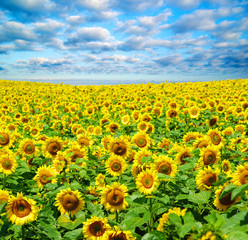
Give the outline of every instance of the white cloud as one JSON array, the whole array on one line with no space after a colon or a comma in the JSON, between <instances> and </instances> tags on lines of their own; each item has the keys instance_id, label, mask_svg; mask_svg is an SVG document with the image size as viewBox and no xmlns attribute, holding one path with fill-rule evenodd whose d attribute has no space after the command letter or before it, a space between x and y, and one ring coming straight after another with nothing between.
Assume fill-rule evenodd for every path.
<instances>
[{"instance_id":1,"label":"white cloud","mask_svg":"<svg viewBox=\"0 0 248 240\"><path fill-rule=\"evenodd\" d=\"M61 28L65 26L65 24L52 19L46 19L46 21L44 22L38 22L34 23L34 29L36 32L47 33L55 33L53 32L57 31Z\"/></svg>"},{"instance_id":2,"label":"white cloud","mask_svg":"<svg viewBox=\"0 0 248 240\"><path fill-rule=\"evenodd\" d=\"M109 0L79 0L77 1L80 6L90 9L99 11L103 10L106 10L109 6Z\"/></svg>"},{"instance_id":3,"label":"white cloud","mask_svg":"<svg viewBox=\"0 0 248 240\"><path fill-rule=\"evenodd\" d=\"M200 3L202 1L198 0L166 0L166 3L170 4L168 5L176 6L183 9L191 9L197 7Z\"/></svg>"}]
</instances>

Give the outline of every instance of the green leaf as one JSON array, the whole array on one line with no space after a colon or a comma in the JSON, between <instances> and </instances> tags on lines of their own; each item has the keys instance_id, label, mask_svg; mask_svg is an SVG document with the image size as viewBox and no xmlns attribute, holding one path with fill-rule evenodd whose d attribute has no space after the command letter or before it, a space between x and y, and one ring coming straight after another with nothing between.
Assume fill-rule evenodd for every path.
<instances>
[{"instance_id":1,"label":"green leaf","mask_svg":"<svg viewBox=\"0 0 248 240\"><path fill-rule=\"evenodd\" d=\"M219 197L219 199L221 199L228 194L233 191L236 187L235 185L232 184L228 185L228 186L224 188Z\"/></svg>"},{"instance_id":2,"label":"green leaf","mask_svg":"<svg viewBox=\"0 0 248 240\"><path fill-rule=\"evenodd\" d=\"M6 205L6 203L2 203L4 204L0 204L0 212L1 214L4 209Z\"/></svg>"},{"instance_id":3,"label":"green leaf","mask_svg":"<svg viewBox=\"0 0 248 240\"><path fill-rule=\"evenodd\" d=\"M82 225L82 220L83 219L79 218L74 221L71 221L69 217L70 216L65 215L61 215L58 219L59 220L57 220L60 225L61 226L69 230L72 230L79 226L81 223Z\"/></svg>"},{"instance_id":4,"label":"green leaf","mask_svg":"<svg viewBox=\"0 0 248 240\"><path fill-rule=\"evenodd\" d=\"M78 228L80 229L76 229L72 231L66 233L63 238L65 240L71 240L78 239L82 234L82 228Z\"/></svg>"},{"instance_id":5,"label":"green leaf","mask_svg":"<svg viewBox=\"0 0 248 240\"><path fill-rule=\"evenodd\" d=\"M156 197L154 198L164 203L165 204L167 204L170 200L169 196L165 195L160 197Z\"/></svg>"},{"instance_id":6,"label":"green leaf","mask_svg":"<svg viewBox=\"0 0 248 240\"><path fill-rule=\"evenodd\" d=\"M188 200L195 203L199 204L203 204L208 203L208 201L211 195L211 192L207 191L202 191L198 193L196 193L189 195Z\"/></svg>"},{"instance_id":7,"label":"green leaf","mask_svg":"<svg viewBox=\"0 0 248 240\"><path fill-rule=\"evenodd\" d=\"M248 183L245 184L240 186L233 190L231 196L231 201L233 201L236 197L240 195L244 192L248 190Z\"/></svg>"},{"instance_id":8,"label":"green leaf","mask_svg":"<svg viewBox=\"0 0 248 240\"><path fill-rule=\"evenodd\" d=\"M159 231L153 231L151 232L146 234L140 239L143 240L164 240L165 238L165 234Z\"/></svg>"},{"instance_id":9,"label":"green leaf","mask_svg":"<svg viewBox=\"0 0 248 240\"><path fill-rule=\"evenodd\" d=\"M229 235L228 233L228 237L227 240L233 240L233 239L237 240L241 240L248 239L248 234L244 233L246 232L236 231L231 232Z\"/></svg>"},{"instance_id":10,"label":"green leaf","mask_svg":"<svg viewBox=\"0 0 248 240\"><path fill-rule=\"evenodd\" d=\"M188 163L186 164L181 165L177 168L180 170L184 172L185 171L191 170L195 167L195 163Z\"/></svg>"},{"instance_id":11,"label":"green leaf","mask_svg":"<svg viewBox=\"0 0 248 240\"><path fill-rule=\"evenodd\" d=\"M49 239L52 239L57 240L62 239L60 232L58 231L54 223L48 222L48 223L41 220L40 219L39 225L43 233L46 234Z\"/></svg>"},{"instance_id":12,"label":"green leaf","mask_svg":"<svg viewBox=\"0 0 248 240\"><path fill-rule=\"evenodd\" d=\"M189 195L187 194L181 194L177 195L175 199L177 200L181 200L188 199Z\"/></svg>"},{"instance_id":13,"label":"green leaf","mask_svg":"<svg viewBox=\"0 0 248 240\"><path fill-rule=\"evenodd\" d=\"M169 219L171 223L175 225L176 227L180 227L182 224L182 222L180 216L178 216L178 215L174 213L170 213L169 215Z\"/></svg>"}]
</instances>

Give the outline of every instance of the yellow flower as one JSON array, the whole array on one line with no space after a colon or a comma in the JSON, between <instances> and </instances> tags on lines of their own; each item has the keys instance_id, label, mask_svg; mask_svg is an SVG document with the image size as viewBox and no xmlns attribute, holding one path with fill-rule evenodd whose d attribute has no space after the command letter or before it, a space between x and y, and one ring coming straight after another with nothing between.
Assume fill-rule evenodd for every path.
<instances>
[{"instance_id":1,"label":"yellow flower","mask_svg":"<svg viewBox=\"0 0 248 240\"><path fill-rule=\"evenodd\" d=\"M236 168L236 169L232 175L232 180L230 181L232 181L234 185L240 186L244 184L248 183L248 162L245 162L244 165L238 165Z\"/></svg>"},{"instance_id":2,"label":"yellow flower","mask_svg":"<svg viewBox=\"0 0 248 240\"><path fill-rule=\"evenodd\" d=\"M0 147L10 148L12 145L13 141L13 137L11 135L10 131L7 129L1 128L0 131Z\"/></svg>"},{"instance_id":3,"label":"yellow flower","mask_svg":"<svg viewBox=\"0 0 248 240\"><path fill-rule=\"evenodd\" d=\"M4 203L7 203L10 197L9 192L6 190L0 190L0 205Z\"/></svg>"},{"instance_id":4,"label":"yellow flower","mask_svg":"<svg viewBox=\"0 0 248 240\"><path fill-rule=\"evenodd\" d=\"M152 141L151 140L149 136L144 132L139 132L137 133L133 136L132 141L137 147L142 148L148 148L151 144Z\"/></svg>"},{"instance_id":5,"label":"yellow flower","mask_svg":"<svg viewBox=\"0 0 248 240\"><path fill-rule=\"evenodd\" d=\"M57 152L62 150L63 146L63 142L60 138L56 137L52 137L47 139L46 139L42 146L43 153L46 158L55 158L57 154Z\"/></svg>"},{"instance_id":6,"label":"yellow flower","mask_svg":"<svg viewBox=\"0 0 248 240\"><path fill-rule=\"evenodd\" d=\"M129 140L129 137L123 135L118 138L113 138L109 144L108 149L110 152L114 154L124 158L128 156L130 154L131 148Z\"/></svg>"},{"instance_id":7,"label":"yellow flower","mask_svg":"<svg viewBox=\"0 0 248 240\"><path fill-rule=\"evenodd\" d=\"M0 156L0 172L5 173L3 174L9 175L13 173L14 172L15 172L17 165L17 161L16 161L14 153L10 152L12 151L6 151L8 152L4 152L3 155Z\"/></svg>"},{"instance_id":8,"label":"yellow flower","mask_svg":"<svg viewBox=\"0 0 248 240\"><path fill-rule=\"evenodd\" d=\"M52 183L56 182L56 179L49 179L56 176L57 174L55 170L55 169L50 166L46 166L44 165L39 167L35 176L33 179L37 182L38 186L38 187L42 189L44 185L46 185L48 183Z\"/></svg>"},{"instance_id":9,"label":"yellow flower","mask_svg":"<svg viewBox=\"0 0 248 240\"><path fill-rule=\"evenodd\" d=\"M74 191L69 188L62 190L56 195L56 199L55 206L57 206L62 215L66 215L65 214L74 216L79 211L84 208L85 203L83 199L82 198L81 194L78 190Z\"/></svg>"},{"instance_id":10,"label":"yellow flower","mask_svg":"<svg viewBox=\"0 0 248 240\"><path fill-rule=\"evenodd\" d=\"M105 162L106 172L113 176L120 176L125 171L128 166L128 165L123 158L117 155L111 155L107 161Z\"/></svg>"},{"instance_id":11,"label":"yellow flower","mask_svg":"<svg viewBox=\"0 0 248 240\"><path fill-rule=\"evenodd\" d=\"M106 231L103 237L103 240L134 240L137 238L132 236L130 231L122 231L116 226L115 225L115 230L112 230Z\"/></svg>"},{"instance_id":12,"label":"yellow flower","mask_svg":"<svg viewBox=\"0 0 248 240\"><path fill-rule=\"evenodd\" d=\"M162 173L171 177L175 177L177 172L178 171L176 162L171 158L167 156L163 155L159 155L155 160L152 169L157 171L158 173ZM167 180L169 179L164 179Z\"/></svg>"},{"instance_id":13,"label":"yellow flower","mask_svg":"<svg viewBox=\"0 0 248 240\"><path fill-rule=\"evenodd\" d=\"M34 200L24 197L22 193L17 193L17 197L16 197L11 196L6 207L7 218L14 224L15 223L16 225L20 224L22 225L28 222L32 222L36 220L38 215L38 208L35 204L37 203Z\"/></svg>"},{"instance_id":14,"label":"yellow flower","mask_svg":"<svg viewBox=\"0 0 248 240\"><path fill-rule=\"evenodd\" d=\"M178 147L179 151L176 155L176 160L178 164L184 164L186 163L185 159L188 158L189 158L193 155L191 155L192 148L190 147L179 147L179 149Z\"/></svg>"},{"instance_id":15,"label":"yellow flower","mask_svg":"<svg viewBox=\"0 0 248 240\"><path fill-rule=\"evenodd\" d=\"M171 145L172 145L172 141L170 139L164 138L163 137L162 142L158 143L158 147L161 148L166 149L164 150L169 150Z\"/></svg>"},{"instance_id":16,"label":"yellow flower","mask_svg":"<svg viewBox=\"0 0 248 240\"><path fill-rule=\"evenodd\" d=\"M113 186L107 185L106 187L102 192L101 200L101 204L102 204L105 206L106 210L111 210L109 211L114 212L115 210L118 212L124 209L128 206L128 204L125 199L126 196L128 196L128 190L126 186L124 184L120 185L120 183L115 182L111 185Z\"/></svg>"},{"instance_id":17,"label":"yellow flower","mask_svg":"<svg viewBox=\"0 0 248 240\"><path fill-rule=\"evenodd\" d=\"M212 184L217 181L218 181L218 175L220 172L220 170L218 168L214 169L209 166L202 169L200 169L196 177L196 181L197 187L201 190L208 190L212 188Z\"/></svg>"},{"instance_id":18,"label":"yellow flower","mask_svg":"<svg viewBox=\"0 0 248 240\"><path fill-rule=\"evenodd\" d=\"M36 155L38 154L38 150L36 146L35 147L36 142L32 139L23 139L20 143L19 148L19 152L23 155L25 156Z\"/></svg>"},{"instance_id":19,"label":"yellow flower","mask_svg":"<svg viewBox=\"0 0 248 240\"><path fill-rule=\"evenodd\" d=\"M193 143L194 149L200 148L204 148L210 145L211 143L210 139L206 136L202 136L204 137L197 138L195 142Z\"/></svg>"},{"instance_id":20,"label":"yellow flower","mask_svg":"<svg viewBox=\"0 0 248 240\"><path fill-rule=\"evenodd\" d=\"M192 106L191 108L190 106L189 113L191 118L196 118L197 119L199 117L200 113L200 109L196 106Z\"/></svg>"},{"instance_id":21,"label":"yellow flower","mask_svg":"<svg viewBox=\"0 0 248 240\"><path fill-rule=\"evenodd\" d=\"M219 131L214 129L210 129L207 134L209 138L213 145L214 145L220 148L223 147L225 142L223 137L222 137L220 132Z\"/></svg>"},{"instance_id":22,"label":"yellow flower","mask_svg":"<svg viewBox=\"0 0 248 240\"><path fill-rule=\"evenodd\" d=\"M104 189L106 184L105 183L105 176L103 174L99 173L96 178L95 184L98 190L100 190Z\"/></svg>"},{"instance_id":23,"label":"yellow flower","mask_svg":"<svg viewBox=\"0 0 248 240\"><path fill-rule=\"evenodd\" d=\"M218 148L214 146L208 146L205 148L201 148L200 153L200 157L199 161L202 167L203 166L204 166L212 164L217 164L220 159L220 152Z\"/></svg>"},{"instance_id":24,"label":"yellow flower","mask_svg":"<svg viewBox=\"0 0 248 240\"><path fill-rule=\"evenodd\" d=\"M221 164L222 169L222 173L223 172L229 176L231 175L232 171L231 165L229 161L227 160L223 160Z\"/></svg>"},{"instance_id":25,"label":"yellow flower","mask_svg":"<svg viewBox=\"0 0 248 240\"><path fill-rule=\"evenodd\" d=\"M105 239L103 237L105 233L106 232L111 229L111 228L107 221L107 218L101 218L94 216L93 216L85 222L83 222L83 233L86 240L101 240Z\"/></svg>"},{"instance_id":26,"label":"yellow flower","mask_svg":"<svg viewBox=\"0 0 248 240\"><path fill-rule=\"evenodd\" d=\"M138 189L140 192L145 194L146 195L152 194L157 188L159 184L158 176L156 171L154 170L148 169L146 170L141 172L137 175L136 180L136 185Z\"/></svg>"}]
</instances>

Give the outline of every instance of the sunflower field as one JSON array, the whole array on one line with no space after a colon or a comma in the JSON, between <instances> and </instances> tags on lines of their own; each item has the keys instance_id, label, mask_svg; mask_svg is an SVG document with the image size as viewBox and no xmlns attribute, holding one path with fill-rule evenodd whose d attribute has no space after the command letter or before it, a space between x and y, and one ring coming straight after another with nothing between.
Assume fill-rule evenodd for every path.
<instances>
[{"instance_id":1,"label":"sunflower field","mask_svg":"<svg viewBox=\"0 0 248 240\"><path fill-rule=\"evenodd\" d=\"M0 80L0 239L33 239L72 240L76 239L97 240L167 240L184 239L217 240L221 239L240 240L248 239L248 79L238 79L207 82L146 84L84 86Z\"/></svg>"}]
</instances>

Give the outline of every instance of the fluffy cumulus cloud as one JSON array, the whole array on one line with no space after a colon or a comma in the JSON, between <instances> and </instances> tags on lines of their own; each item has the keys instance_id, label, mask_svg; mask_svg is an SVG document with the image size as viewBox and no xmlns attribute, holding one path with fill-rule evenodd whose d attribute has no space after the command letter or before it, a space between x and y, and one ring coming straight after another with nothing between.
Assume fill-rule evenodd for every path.
<instances>
[{"instance_id":1,"label":"fluffy cumulus cloud","mask_svg":"<svg viewBox=\"0 0 248 240\"><path fill-rule=\"evenodd\" d=\"M222 0L218 1L182 0L128 0L124 1L110 0L76 0L72 1L60 0L9 0L0 2L0 52L1 56L0 71L8 78L8 74L17 75L48 73L78 76L79 79L82 74L100 74L118 74L122 76L129 74L140 76L153 75L159 78L163 78L170 74L215 74L228 73L245 75L247 71L248 55L248 19L247 15L248 9L248 1L240 1Z\"/></svg>"}]
</instances>

